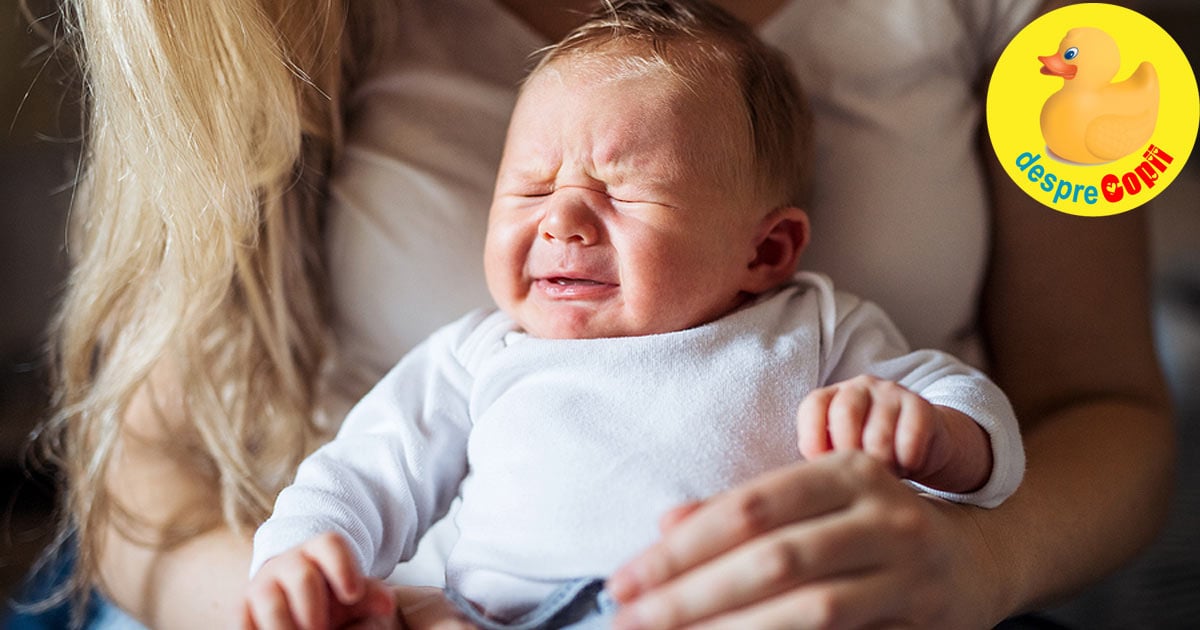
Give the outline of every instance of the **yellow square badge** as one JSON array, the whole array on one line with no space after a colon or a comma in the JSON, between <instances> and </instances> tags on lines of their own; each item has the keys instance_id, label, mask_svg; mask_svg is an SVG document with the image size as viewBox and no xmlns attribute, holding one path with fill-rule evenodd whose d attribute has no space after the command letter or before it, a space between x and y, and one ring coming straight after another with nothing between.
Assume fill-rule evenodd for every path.
<instances>
[{"instance_id":1,"label":"yellow square badge","mask_svg":"<svg viewBox=\"0 0 1200 630\"><path fill-rule=\"evenodd\" d=\"M1162 28L1137 12L1110 4L1088 3L1063 7L1039 17L1018 33L1000 56L988 87L986 119L990 140L1006 172L1030 197L1055 210L1081 216L1104 216L1124 212L1145 203L1166 188L1182 169L1195 144L1200 107L1195 76L1182 50Z\"/></svg>"}]
</instances>

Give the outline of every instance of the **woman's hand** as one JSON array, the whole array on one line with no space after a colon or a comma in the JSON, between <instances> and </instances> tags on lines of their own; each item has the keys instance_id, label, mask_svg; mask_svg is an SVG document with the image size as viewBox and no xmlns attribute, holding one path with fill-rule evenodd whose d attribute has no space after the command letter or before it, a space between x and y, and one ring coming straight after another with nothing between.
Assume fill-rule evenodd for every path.
<instances>
[{"instance_id":1,"label":"woman's hand","mask_svg":"<svg viewBox=\"0 0 1200 630\"><path fill-rule=\"evenodd\" d=\"M697 505L685 506L664 518L664 538L613 574L607 585L611 593L623 606L614 626L623 630L670 628L700 623L701 627L740 628L829 628L896 627L960 629L992 627L1003 615L985 594L997 595L999 567L972 521L975 509L920 496L897 480L883 465L860 452L837 453L775 471Z\"/></svg>"}]
</instances>

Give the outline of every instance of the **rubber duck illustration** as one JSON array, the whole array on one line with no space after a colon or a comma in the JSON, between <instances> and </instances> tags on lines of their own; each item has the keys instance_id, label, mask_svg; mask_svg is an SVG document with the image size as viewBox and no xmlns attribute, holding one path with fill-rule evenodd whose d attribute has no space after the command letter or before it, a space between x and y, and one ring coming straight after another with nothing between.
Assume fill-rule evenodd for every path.
<instances>
[{"instance_id":1,"label":"rubber duck illustration","mask_svg":"<svg viewBox=\"0 0 1200 630\"><path fill-rule=\"evenodd\" d=\"M1158 115L1159 90L1157 72L1150 62L1142 62L1128 79L1115 83L1111 82L1121 66L1118 45L1111 36L1098 28L1082 27L1070 29L1060 43L1057 55L1037 57L1043 64L1041 73L1064 78L1063 87L1046 100L1040 115L1041 132L1049 150L1058 158L1084 164L1094 164L1112 161L1141 149L1153 133Z\"/></svg>"}]
</instances>

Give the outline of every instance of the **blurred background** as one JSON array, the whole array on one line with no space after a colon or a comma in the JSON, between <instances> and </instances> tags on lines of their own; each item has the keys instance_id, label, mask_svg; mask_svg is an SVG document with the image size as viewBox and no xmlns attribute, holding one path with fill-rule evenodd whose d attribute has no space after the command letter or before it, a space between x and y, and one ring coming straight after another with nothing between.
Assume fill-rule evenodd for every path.
<instances>
[{"instance_id":1,"label":"blurred background","mask_svg":"<svg viewBox=\"0 0 1200 630\"><path fill-rule=\"evenodd\" d=\"M63 242L73 163L78 152L78 97L66 88L68 72L36 51L47 41L33 31L20 12L18 0L0 0L0 594L7 595L50 536L51 486L43 477L26 471L23 463L29 432L46 413L48 394L46 386L45 329L65 277L66 259ZM37 0L27 2L32 10L40 11L51 3Z\"/></svg>"},{"instance_id":2,"label":"blurred background","mask_svg":"<svg viewBox=\"0 0 1200 630\"><path fill-rule=\"evenodd\" d=\"M70 71L34 52L45 42L18 13L16 0L0 0L0 596L8 594L49 536L52 492L47 482L21 465L28 435L47 410L45 329L64 280L66 265L63 238L78 145L78 94L70 87ZM1181 177L1147 209L1153 228L1155 311L1159 349L1177 401L1177 425L1181 443L1178 489L1170 521L1158 542L1120 573L1051 614L1080 628L1200 628L1200 200L1200 157L1194 152ZM1196 69L1200 69L1200 3L1195 0L1143 0L1137 8L1171 33ZM37 15L45 2L31 2Z\"/></svg>"}]
</instances>

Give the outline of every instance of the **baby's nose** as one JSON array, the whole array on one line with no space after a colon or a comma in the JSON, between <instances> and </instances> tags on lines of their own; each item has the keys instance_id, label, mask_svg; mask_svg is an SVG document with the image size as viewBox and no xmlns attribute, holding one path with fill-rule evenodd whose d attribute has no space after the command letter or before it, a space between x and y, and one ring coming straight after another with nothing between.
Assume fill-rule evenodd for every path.
<instances>
[{"instance_id":1,"label":"baby's nose","mask_svg":"<svg viewBox=\"0 0 1200 630\"><path fill-rule=\"evenodd\" d=\"M597 242L600 234L599 219L588 198L592 191L567 189L563 188L554 192L539 227L541 238L548 241L564 243L574 243L582 245L591 245Z\"/></svg>"}]
</instances>

